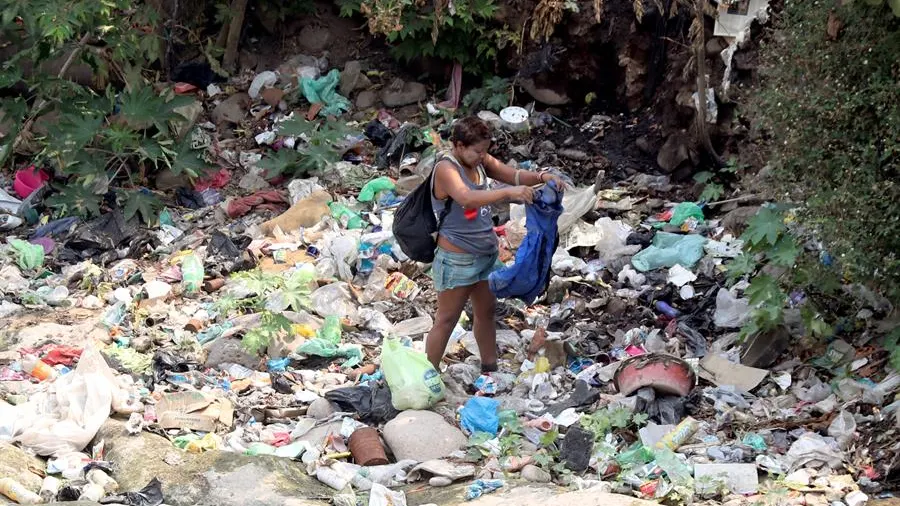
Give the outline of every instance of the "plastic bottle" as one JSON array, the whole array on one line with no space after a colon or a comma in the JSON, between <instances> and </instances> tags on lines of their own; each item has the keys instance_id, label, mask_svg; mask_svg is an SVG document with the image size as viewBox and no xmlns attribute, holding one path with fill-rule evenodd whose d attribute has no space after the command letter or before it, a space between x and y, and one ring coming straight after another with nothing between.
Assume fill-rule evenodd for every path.
<instances>
[{"instance_id":1,"label":"plastic bottle","mask_svg":"<svg viewBox=\"0 0 900 506\"><path fill-rule=\"evenodd\" d=\"M670 432L663 437L655 446L657 448L667 448L674 450L680 447L696 433L699 428L699 422L695 419L691 417L686 417Z\"/></svg>"},{"instance_id":2,"label":"plastic bottle","mask_svg":"<svg viewBox=\"0 0 900 506\"><path fill-rule=\"evenodd\" d=\"M318 333L318 337L325 340L330 343L336 345L341 342L341 320L339 316L333 315L326 317L323 326Z\"/></svg>"},{"instance_id":3,"label":"plastic bottle","mask_svg":"<svg viewBox=\"0 0 900 506\"><path fill-rule=\"evenodd\" d=\"M55 378L58 374L56 370L51 366L44 362L34 355L26 355L22 360L22 369L26 372L40 381L44 381L48 379Z\"/></svg>"},{"instance_id":4,"label":"plastic bottle","mask_svg":"<svg viewBox=\"0 0 900 506\"><path fill-rule=\"evenodd\" d=\"M186 292L197 292L200 290L204 276L204 270L203 263L197 255L192 253L184 258L182 265L182 279Z\"/></svg>"},{"instance_id":5,"label":"plastic bottle","mask_svg":"<svg viewBox=\"0 0 900 506\"><path fill-rule=\"evenodd\" d=\"M41 497L28 489L25 486L11 478L2 478L0 481L0 493L13 501L13 502L21 504L40 504L42 501Z\"/></svg>"},{"instance_id":6,"label":"plastic bottle","mask_svg":"<svg viewBox=\"0 0 900 506\"><path fill-rule=\"evenodd\" d=\"M119 486L117 482L102 470L97 468L94 468L87 472L86 476L87 480L102 487L107 494L111 494L118 491Z\"/></svg>"},{"instance_id":7,"label":"plastic bottle","mask_svg":"<svg viewBox=\"0 0 900 506\"><path fill-rule=\"evenodd\" d=\"M658 466L665 471L670 480L674 483L684 484L690 481L692 476L691 472L691 468L686 465L673 451L667 448L663 448L654 450L655 459Z\"/></svg>"}]
</instances>

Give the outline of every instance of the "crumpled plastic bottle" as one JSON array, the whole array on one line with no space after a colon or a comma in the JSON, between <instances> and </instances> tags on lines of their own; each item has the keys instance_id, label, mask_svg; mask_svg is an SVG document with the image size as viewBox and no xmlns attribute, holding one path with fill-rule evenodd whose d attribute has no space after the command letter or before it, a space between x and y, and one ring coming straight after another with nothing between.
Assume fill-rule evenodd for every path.
<instances>
[{"instance_id":1,"label":"crumpled plastic bottle","mask_svg":"<svg viewBox=\"0 0 900 506\"><path fill-rule=\"evenodd\" d=\"M184 286L186 292L198 292L202 284L204 276L204 270L203 263L197 255L192 253L184 258L182 265L182 279Z\"/></svg>"}]
</instances>

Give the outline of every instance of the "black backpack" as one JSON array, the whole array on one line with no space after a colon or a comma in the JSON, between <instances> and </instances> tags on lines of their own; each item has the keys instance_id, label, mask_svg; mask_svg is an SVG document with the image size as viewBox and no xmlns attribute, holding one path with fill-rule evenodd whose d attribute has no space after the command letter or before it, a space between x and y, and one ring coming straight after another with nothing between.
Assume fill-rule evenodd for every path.
<instances>
[{"instance_id":1,"label":"black backpack","mask_svg":"<svg viewBox=\"0 0 900 506\"><path fill-rule=\"evenodd\" d=\"M418 262L429 263L433 262L436 248L435 234L440 228L451 209L452 199L448 197L446 207L441 213L439 220L435 218L431 200L431 183L434 172L432 169L432 174L410 194L405 199L395 214L392 230L394 236L402 251L411 259Z\"/></svg>"}]
</instances>

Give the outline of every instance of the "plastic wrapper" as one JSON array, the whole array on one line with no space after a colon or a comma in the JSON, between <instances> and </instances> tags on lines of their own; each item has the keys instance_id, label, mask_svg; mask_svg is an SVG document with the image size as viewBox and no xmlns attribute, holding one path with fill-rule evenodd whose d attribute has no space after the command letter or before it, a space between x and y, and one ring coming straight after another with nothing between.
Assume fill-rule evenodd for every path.
<instances>
[{"instance_id":1,"label":"plastic wrapper","mask_svg":"<svg viewBox=\"0 0 900 506\"><path fill-rule=\"evenodd\" d=\"M626 242L632 231L631 227L619 220L613 220L607 217L602 217L595 222L594 226L600 233L600 239L593 248L599 252L600 259L607 263L624 256L634 255L642 248L638 245L627 245Z\"/></svg>"},{"instance_id":2,"label":"plastic wrapper","mask_svg":"<svg viewBox=\"0 0 900 506\"><path fill-rule=\"evenodd\" d=\"M497 411L500 405L499 401L495 399L487 397L471 397L460 410L460 424L463 429L471 434L478 432L483 432L493 436L497 434L499 423L499 419Z\"/></svg>"},{"instance_id":3,"label":"plastic wrapper","mask_svg":"<svg viewBox=\"0 0 900 506\"><path fill-rule=\"evenodd\" d=\"M312 308L314 312L323 317L334 315L342 317L346 317L352 321L358 320L357 307L353 302L351 293L348 284L343 282L336 282L319 288L311 294L310 299Z\"/></svg>"},{"instance_id":4,"label":"plastic wrapper","mask_svg":"<svg viewBox=\"0 0 900 506\"><path fill-rule=\"evenodd\" d=\"M44 251L43 247L37 244L32 244L19 239L10 239L9 244L16 253L16 262L20 269L27 270L36 269L42 266L44 261Z\"/></svg>"},{"instance_id":5,"label":"plastic wrapper","mask_svg":"<svg viewBox=\"0 0 900 506\"><path fill-rule=\"evenodd\" d=\"M99 501L102 504L124 504L130 506L157 506L163 503L163 499L162 484L159 479L153 478L147 485L137 492L128 492L112 496L108 496Z\"/></svg>"},{"instance_id":6,"label":"plastic wrapper","mask_svg":"<svg viewBox=\"0 0 900 506\"><path fill-rule=\"evenodd\" d=\"M424 354L404 346L397 339L386 339L383 345L381 355L381 363L385 378L390 388L394 407L401 410L410 409L426 409L442 399L445 394L445 388L439 374Z\"/></svg>"},{"instance_id":7,"label":"plastic wrapper","mask_svg":"<svg viewBox=\"0 0 900 506\"><path fill-rule=\"evenodd\" d=\"M828 435L836 439L841 448L847 448L852 440L856 430L857 424L852 414L846 410L842 410L833 420L827 431Z\"/></svg>"},{"instance_id":8,"label":"plastic wrapper","mask_svg":"<svg viewBox=\"0 0 900 506\"><path fill-rule=\"evenodd\" d=\"M597 198L593 186L589 187L576 189L571 189L565 192L562 204L565 210L557 222L559 235L565 234L579 219L596 206Z\"/></svg>"}]
</instances>

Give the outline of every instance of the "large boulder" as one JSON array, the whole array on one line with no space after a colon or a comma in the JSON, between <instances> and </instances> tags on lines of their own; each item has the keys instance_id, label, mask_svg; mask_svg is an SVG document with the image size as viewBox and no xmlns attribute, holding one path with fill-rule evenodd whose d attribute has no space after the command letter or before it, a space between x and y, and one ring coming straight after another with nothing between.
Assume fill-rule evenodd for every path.
<instances>
[{"instance_id":1,"label":"large boulder","mask_svg":"<svg viewBox=\"0 0 900 506\"><path fill-rule=\"evenodd\" d=\"M657 156L657 162L661 169L668 173L672 173L684 163L690 161L693 157L691 140L687 134L681 133L675 133L670 136L661 148Z\"/></svg>"},{"instance_id":2,"label":"large boulder","mask_svg":"<svg viewBox=\"0 0 900 506\"><path fill-rule=\"evenodd\" d=\"M174 506L295 506L322 505L321 501L306 499L330 497L333 491L305 473L304 464L289 459L270 456L249 456L223 451L210 451L198 454L188 453L178 449L165 438L146 432L133 436L127 434L124 422L110 419L101 428L95 440L105 440L108 460L116 464L117 470L114 477L123 491L137 491L155 477L162 481L165 503Z\"/></svg>"},{"instance_id":3,"label":"large boulder","mask_svg":"<svg viewBox=\"0 0 900 506\"><path fill-rule=\"evenodd\" d=\"M214 122L218 125L225 123L239 124L246 116L251 102L249 95L245 93L236 93L219 103L213 110L211 114Z\"/></svg>"},{"instance_id":4,"label":"large boulder","mask_svg":"<svg viewBox=\"0 0 900 506\"><path fill-rule=\"evenodd\" d=\"M385 425L383 432L384 438L397 460L415 460L421 462L429 460L443 458L465 446L467 442L467 438L459 429L448 423L439 415L430 411L421 411L409 410L401 413Z\"/></svg>"},{"instance_id":5,"label":"large boulder","mask_svg":"<svg viewBox=\"0 0 900 506\"><path fill-rule=\"evenodd\" d=\"M221 337L205 345L207 357L204 365L209 368L217 368L220 364L227 363L235 363L255 370L260 365L260 358L247 352L242 345L241 340L229 337Z\"/></svg>"},{"instance_id":6,"label":"large boulder","mask_svg":"<svg viewBox=\"0 0 900 506\"><path fill-rule=\"evenodd\" d=\"M340 88L340 93L348 98L352 92L359 89L364 89L371 86L371 82L367 76L362 72L362 67L359 61L354 60L346 63L344 69L341 73Z\"/></svg>"}]
</instances>

